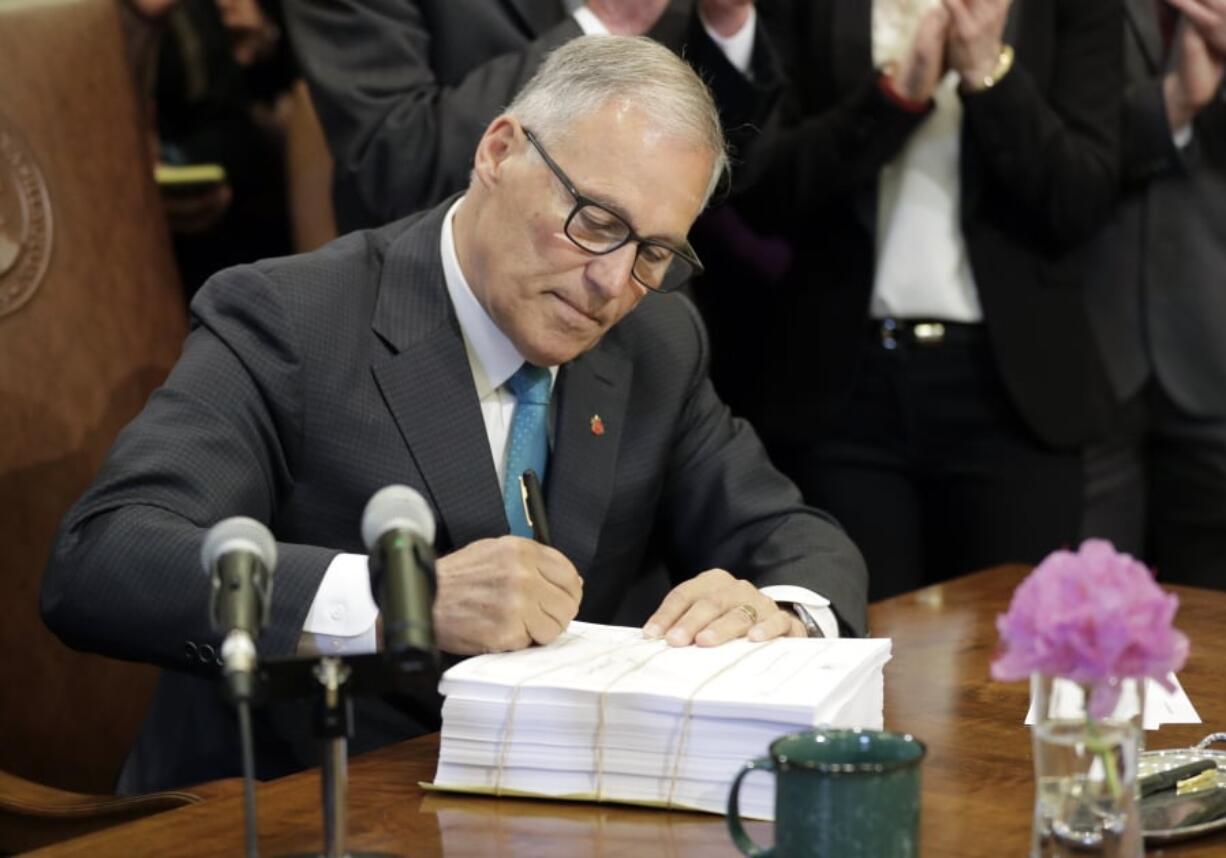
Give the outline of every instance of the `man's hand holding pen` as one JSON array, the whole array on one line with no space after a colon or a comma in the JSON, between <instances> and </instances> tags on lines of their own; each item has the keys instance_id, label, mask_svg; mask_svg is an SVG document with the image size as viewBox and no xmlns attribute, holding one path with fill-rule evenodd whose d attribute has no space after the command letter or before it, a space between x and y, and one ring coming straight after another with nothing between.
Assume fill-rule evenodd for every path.
<instances>
[{"instance_id":1,"label":"man's hand holding pen","mask_svg":"<svg viewBox=\"0 0 1226 858\"><path fill-rule=\"evenodd\" d=\"M433 612L440 650L463 655L516 650L553 641L578 614L584 583L572 563L551 545L542 489L536 474L531 469L521 476L521 495L535 539L510 536L477 541L437 561L438 594ZM738 579L724 570L709 570L674 588L643 628L647 637L662 637L671 645L715 646L745 635L758 642L782 636L807 636L800 619L763 594L750 582Z\"/></svg>"},{"instance_id":2,"label":"man's hand holding pen","mask_svg":"<svg viewBox=\"0 0 1226 858\"><path fill-rule=\"evenodd\" d=\"M436 561L438 589L434 610L434 622L440 649L460 656L522 649L535 643L544 644L553 641L578 613L584 583L572 563L559 551L522 537L505 536L477 541Z\"/></svg>"}]
</instances>

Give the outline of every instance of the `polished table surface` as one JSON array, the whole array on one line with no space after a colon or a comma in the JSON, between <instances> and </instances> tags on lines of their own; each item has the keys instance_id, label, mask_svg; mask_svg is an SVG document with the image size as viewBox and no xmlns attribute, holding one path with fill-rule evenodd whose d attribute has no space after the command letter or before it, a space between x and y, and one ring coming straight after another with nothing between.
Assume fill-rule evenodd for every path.
<instances>
[{"instance_id":1,"label":"polished table surface","mask_svg":"<svg viewBox=\"0 0 1226 858\"><path fill-rule=\"evenodd\" d=\"M874 604L869 613L872 634L893 638L893 658L885 670L885 721L887 728L914 733L929 746L923 772L922 851L923 856L1024 856L1028 849L1033 793L1029 732L1021 723L1028 701L1027 684L990 682L987 667L998 643L994 623L1026 570L1006 566ZM438 736L428 736L355 758L350 764L349 849L410 855L571 856L694 856L704 858L735 854L721 816L591 804L425 794L417 783L433 778ZM242 795L229 795L60 844L38 855L240 855L243 847ZM1169 726L1146 736L1149 748L1188 746L1226 723L1226 686L1220 673L1226 636L1226 593L1176 588L1182 600L1176 624L1192 638L1191 657L1180 678L1206 724ZM320 776L314 770L259 786L260 852L267 856L321 850ZM1226 855L1226 835L1218 834L1149 853L1182 857ZM760 841L770 838L767 823L749 826Z\"/></svg>"}]
</instances>

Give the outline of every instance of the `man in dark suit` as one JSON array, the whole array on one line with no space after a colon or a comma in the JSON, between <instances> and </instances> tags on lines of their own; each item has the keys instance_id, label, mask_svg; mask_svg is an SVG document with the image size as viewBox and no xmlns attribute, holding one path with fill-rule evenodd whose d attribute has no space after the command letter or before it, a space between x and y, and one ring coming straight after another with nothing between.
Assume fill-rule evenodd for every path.
<instances>
[{"instance_id":1,"label":"man in dark suit","mask_svg":"<svg viewBox=\"0 0 1226 858\"><path fill-rule=\"evenodd\" d=\"M1090 282L1094 330L1104 354L1120 409L1112 438L1089 451L1087 535L1108 536L1120 546L1145 556L1165 581L1226 588L1221 562L1226 555L1226 342L1220 329L1226 314L1226 95L1222 68L1226 60L1226 4L1196 0L1127 0L1124 45L1128 83L1123 126L1123 200L1117 215L1100 238L1100 254Z\"/></svg>"},{"instance_id":2,"label":"man in dark suit","mask_svg":"<svg viewBox=\"0 0 1226 858\"><path fill-rule=\"evenodd\" d=\"M431 206L466 186L474 146L490 120L508 104L550 50L580 35L603 29L621 35L648 34L685 56L712 86L727 127L736 133L759 121L778 85L778 72L754 25L751 0L513 0L312 0L285 5L287 24L334 157L336 209L340 231L379 225Z\"/></svg>"},{"instance_id":3,"label":"man in dark suit","mask_svg":"<svg viewBox=\"0 0 1226 858\"><path fill-rule=\"evenodd\" d=\"M791 80L783 108L748 155L740 212L758 227L789 240L792 266L772 287L697 298L734 318L740 302L766 302L773 317L766 336L716 339L765 367L746 411L783 469L797 481L809 502L832 511L867 554L875 598L999 562L1035 560L1078 537L1082 508L1081 444L1096 430L1107 396L1080 288L1085 272L1081 245L1109 216L1118 184L1118 121L1122 89L1118 32L1122 11L1114 0L949 0L928 4L883 0L798 2L763 5L758 14ZM931 6L917 21L906 12Z\"/></svg>"},{"instance_id":4,"label":"man in dark suit","mask_svg":"<svg viewBox=\"0 0 1226 858\"><path fill-rule=\"evenodd\" d=\"M313 254L231 269L207 283L194 303L195 325L173 374L119 439L96 484L66 518L44 582L42 606L47 623L71 645L178 669L166 675L121 787L140 791L231 774L238 763L232 719L210 682L218 636L207 625L208 581L196 568L203 531L220 518L243 513L269 523L280 543L271 621L259 643L264 657L295 653L327 589L370 589L364 567L348 562L359 550L359 515L370 494L389 482L415 486L429 499L438 520L438 592L433 614L441 650L461 655L549 642L574 618L609 622L642 569L664 556L677 584L644 625L676 646L812 633L864 632L866 580L862 559L836 524L802 502L796 489L770 466L753 432L719 403L706 376L706 339L694 308L683 297L648 294L677 287L700 266L684 238L724 167L723 141L713 103L691 68L648 39L578 39L555 53L508 111L489 126L477 148L472 181L464 197L383 229L350 235ZM312 763L305 710L271 706L256 726L263 777ZM527 539L515 479L526 455L539 455L555 549ZM374 702L359 711L358 749L424 729Z\"/></svg>"}]
</instances>

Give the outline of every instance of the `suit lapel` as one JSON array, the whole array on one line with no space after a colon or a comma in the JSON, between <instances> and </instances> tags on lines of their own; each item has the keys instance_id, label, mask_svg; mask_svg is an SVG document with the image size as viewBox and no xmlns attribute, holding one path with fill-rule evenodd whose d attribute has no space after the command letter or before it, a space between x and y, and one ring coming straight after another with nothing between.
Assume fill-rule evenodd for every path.
<instances>
[{"instance_id":1,"label":"suit lapel","mask_svg":"<svg viewBox=\"0 0 1226 858\"><path fill-rule=\"evenodd\" d=\"M501 494L464 345L446 290L438 247L443 216L453 201L449 201L425 215L398 238L388 250L372 327L395 353L373 363L372 372L438 513L439 525L453 548L508 530Z\"/></svg>"},{"instance_id":2,"label":"suit lapel","mask_svg":"<svg viewBox=\"0 0 1226 858\"><path fill-rule=\"evenodd\" d=\"M631 362L613 346L601 345L561 369L558 382L558 405L555 429L555 441L547 478L546 501L555 546L567 556L583 574L590 568L613 491L618 452L623 430L632 375Z\"/></svg>"},{"instance_id":3,"label":"suit lapel","mask_svg":"<svg viewBox=\"0 0 1226 858\"><path fill-rule=\"evenodd\" d=\"M1126 0L1125 9L1128 23L1141 47L1151 72L1160 71L1164 66L1164 51L1161 31L1153 0Z\"/></svg>"},{"instance_id":4,"label":"suit lapel","mask_svg":"<svg viewBox=\"0 0 1226 858\"><path fill-rule=\"evenodd\" d=\"M540 35L557 24L562 20L564 11L563 0L500 0L513 17L517 19L532 37Z\"/></svg>"}]
</instances>

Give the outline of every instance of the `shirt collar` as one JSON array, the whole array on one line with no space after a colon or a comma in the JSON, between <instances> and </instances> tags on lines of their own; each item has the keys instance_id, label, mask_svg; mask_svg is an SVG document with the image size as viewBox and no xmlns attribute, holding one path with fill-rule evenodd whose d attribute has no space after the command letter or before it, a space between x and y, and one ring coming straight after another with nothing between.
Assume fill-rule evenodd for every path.
<instances>
[{"instance_id":1,"label":"shirt collar","mask_svg":"<svg viewBox=\"0 0 1226 858\"><path fill-rule=\"evenodd\" d=\"M440 240L440 251L446 287L459 322L470 366L479 398L484 398L501 386L518 370L525 360L507 336L500 330L474 295L460 266L454 243L453 218L464 197L460 197L449 209L444 217ZM551 381L556 379L557 367L550 367Z\"/></svg>"}]
</instances>

